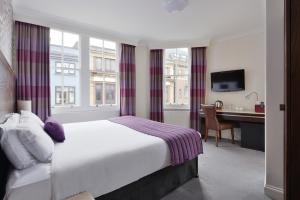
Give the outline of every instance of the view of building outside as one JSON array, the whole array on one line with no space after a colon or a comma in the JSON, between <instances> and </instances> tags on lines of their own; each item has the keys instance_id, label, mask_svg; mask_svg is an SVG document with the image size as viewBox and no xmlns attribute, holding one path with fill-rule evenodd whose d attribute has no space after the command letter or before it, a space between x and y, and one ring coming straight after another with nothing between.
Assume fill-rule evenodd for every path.
<instances>
[{"instance_id":1,"label":"view of building outside","mask_svg":"<svg viewBox=\"0 0 300 200\"><path fill-rule=\"evenodd\" d=\"M118 75L117 60L116 44L117 43L113 42L94 38L90 38L90 98L90 105L94 106L97 105L112 105L117 103L117 85Z\"/></svg>"},{"instance_id":2,"label":"view of building outside","mask_svg":"<svg viewBox=\"0 0 300 200\"><path fill-rule=\"evenodd\" d=\"M80 54L79 35L71 33L50 29L50 70L51 92L51 106L69 106L80 105Z\"/></svg>"},{"instance_id":3,"label":"view of building outside","mask_svg":"<svg viewBox=\"0 0 300 200\"><path fill-rule=\"evenodd\" d=\"M188 48L179 48L177 49L165 49L165 56L164 77L165 95L164 99L166 105L189 105L189 77L190 71L189 73L188 58Z\"/></svg>"},{"instance_id":4,"label":"view of building outside","mask_svg":"<svg viewBox=\"0 0 300 200\"><path fill-rule=\"evenodd\" d=\"M80 59L80 42L78 34L69 33L51 29L50 32L50 54L51 106L67 106L80 105L80 70L81 66ZM116 43L109 41L94 38L90 38L89 42L90 72L90 106L103 105L110 105L117 104L117 87L118 77L117 56ZM165 104L170 105L189 105L189 81L188 48L179 48L175 49L165 49L164 81L165 91L164 97Z\"/></svg>"}]
</instances>

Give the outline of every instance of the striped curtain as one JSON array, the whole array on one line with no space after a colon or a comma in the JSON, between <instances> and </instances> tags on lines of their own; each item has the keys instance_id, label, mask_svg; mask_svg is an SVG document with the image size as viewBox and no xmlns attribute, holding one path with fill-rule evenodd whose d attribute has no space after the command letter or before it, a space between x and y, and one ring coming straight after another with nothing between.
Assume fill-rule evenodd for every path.
<instances>
[{"instance_id":1,"label":"striped curtain","mask_svg":"<svg viewBox=\"0 0 300 200\"><path fill-rule=\"evenodd\" d=\"M201 109L201 104L204 104L205 100L205 92L206 70L206 47L198 47L196 48L192 48L191 51L192 56L191 61L191 78L190 99L190 127L198 131L200 131L200 122L199 109Z\"/></svg>"},{"instance_id":2,"label":"striped curtain","mask_svg":"<svg viewBox=\"0 0 300 200\"><path fill-rule=\"evenodd\" d=\"M49 28L26 23L15 21L15 36L17 79L17 100L32 100L32 112L38 115L42 120L46 120L47 117L51 115L50 102L50 87L49 54Z\"/></svg>"},{"instance_id":3,"label":"striped curtain","mask_svg":"<svg viewBox=\"0 0 300 200\"><path fill-rule=\"evenodd\" d=\"M120 116L128 115L132 115L135 116L135 105L136 87L135 78L136 80L135 73L135 46L130 45L126 44L121 44L121 51L120 66L119 64L120 70Z\"/></svg>"},{"instance_id":4,"label":"striped curtain","mask_svg":"<svg viewBox=\"0 0 300 200\"><path fill-rule=\"evenodd\" d=\"M155 121L162 122L164 121L163 104L163 50L159 49L157 50L151 50L150 53L150 79L151 83L150 88L150 119Z\"/></svg>"}]
</instances>

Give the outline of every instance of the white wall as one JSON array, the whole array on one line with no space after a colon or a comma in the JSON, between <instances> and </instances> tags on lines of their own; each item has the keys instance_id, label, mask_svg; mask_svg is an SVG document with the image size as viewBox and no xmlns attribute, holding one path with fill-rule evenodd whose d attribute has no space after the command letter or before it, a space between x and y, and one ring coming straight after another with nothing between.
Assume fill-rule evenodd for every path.
<instances>
[{"instance_id":1,"label":"white wall","mask_svg":"<svg viewBox=\"0 0 300 200\"><path fill-rule=\"evenodd\" d=\"M206 91L206 103L209 104L213 103L217 100L222 100L224 104L224 108L236 109L236 107L240 107L244 109L253 111L256 100L256 96L254 95L249 99L244 98L250 91L256 91L259 96L259 101L265 101L265 80L266 58L266 40L264 32L254 32L247 34L223 39L211 42L207 50L207 64ZM236 69L245 69L245 91L229 92L215 92L211 91L211 80L210 73L218 71L234 70ZM240 141L240 129L235 129L235 139ZM227 138L231 138L230 131L223 131L222 137ZM215 136L215 132L210 130L209 135Z\"/></svg>"},{"instance_id":2,"label":"white wall","mask_svg":"<svg viewBox=\"0 0 300 200\"><path fill-rule=\"evenodd\" d=\"M175 110L165 110L164 113L164 122L167 123L179 125L185 127L189 127L190 125L190 114L189 110L181 110L183 111Z\"/></svg>"},{"instance_id":3,"label":"white wall","mask_svg":"<svg viewBox=\"0 0 300 200\"><path fill-rule=\"evenodd\" d=\"M207 60L206 95L206 103L213 103L218 99L223 101L225 106L229 108L232 103L234 109L237 106L250 110L254 110L254 105L257 98L253 95L249 101L244 97L248 92L254 91L258 92L260 101L265 101L265 80L266 58L266 41L264 32L254 32L245 35L241 35L220 40L215 41L211 41L207 49ZM212 92L210 88L210 74L211 72L227 70L241 69L245 69L245 81L246 90L238 92ZM173 110L165 110L165 122L189 127L189 111L185 110L183 111ZM240 140L240 130L235 128L235 139ZM230 132L224 131L222 138L231 138ZM210 131L209 135L215 135L216 132Z\"/></svg>"},{"instance_id":4,"label":"white wall","mask_svg":"<svg viewBox=\"0 0 300 200\"><path fill-rule=\"evenodd\" d=\"M283 199L284 177L284 113L279 110L279 104L284 103L284 1L280 0L267 0L267 60L266 77L267 81L266 90L266 103L267 101L266 114L266 168L265 189L265 193L275 199Z\"/></svg>"},{"instance_id":5,"label":"white wall","mask_svg":"<svg viewBox=\"0 0 300 200\"><path fill-rule=\"evenodd\" d=\"M150 116L150 71L149 67L150 51L148 47L144 45L140 45L136 47L136 114L138 117L149 118Z\"/></svg>"},{"instance_id":6,"label":"white wall","mask_svg":"<svg viewBox=\"0 0 300 200\"><path fill-rule=\"evenodd\" d=\"M225 107L231 107L232 104L234 109L237 106L249 110L254 110L254 106L256 99L255 95L249 100L245 99L245 95L252 91L258 92L260 101L265 101L265 79L266 57L265 32L259 32L242 36L238 36L235 38L224 39L219 41L212 42L208 48L207 53L207 64L206 95L206 103L213 103L217 100L222 100ZM245 69L245 91L231 92L215 92L211 91L211 80L210 73L213 72L230 70L234 70L237 69Z\"/></svg>"},{"instance_id":7,"label":"white wall","mask_svg":"<svg viewBox=\"0 0 300 200\"><path fill-rule=\"evenodd\" d=\"M12 64L12 45L13 25L13 10L11 2L13 2L10 0L0 0L0 26L0 51L2 52L6 59L9 64Z\"/></svg>"}]
</instances>

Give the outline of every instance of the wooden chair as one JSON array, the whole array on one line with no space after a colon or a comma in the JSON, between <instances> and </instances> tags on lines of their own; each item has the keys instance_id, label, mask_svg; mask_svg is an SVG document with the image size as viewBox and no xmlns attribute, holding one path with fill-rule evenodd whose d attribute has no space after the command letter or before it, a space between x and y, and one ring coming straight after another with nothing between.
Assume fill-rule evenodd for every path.
<instances>
[{"instance_id":1,"label":"wooden chair","mask_svg":"<svg viewBox=\"0 0 300 200\"><path fill-rule=\"evenodd\" d=\"M214 105L202 105L202 110L204 111L205 115L205 143L207 140L208 134L208 130L211 129L216 131L216 146L218 147L219 140L221 140L221 132L222 130L231 129L232 142L234 145L234 127L232 123L219 122L216 115L216 109Z\"/></svg>"}]
</instances>

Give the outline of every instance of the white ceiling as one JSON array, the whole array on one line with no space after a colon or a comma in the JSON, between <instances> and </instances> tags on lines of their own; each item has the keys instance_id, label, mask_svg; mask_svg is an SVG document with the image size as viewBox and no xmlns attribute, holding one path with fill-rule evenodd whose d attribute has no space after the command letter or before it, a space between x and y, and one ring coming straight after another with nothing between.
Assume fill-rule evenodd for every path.
<instances>
[{"instance_id":1,"label":"white ceiling","mask_svg":"<svg viewBox=\"0 0 300 200\"><path fill-rule=\"evenodd\" d=\"M165 11L161 5L163 0L13 0L13 5L17 11L29 9L33 13L36 11L50 17L58 17L67 20L73 20L74 22L87 24L103 30L120 33L136 37L139 40L170 41L199 40L197 39L213 39L223 37L228 37L235 35L245 34L255 31L265 31L265 0L189 0L189 4L185 10L181 12L171 14Z\"/></svg>"}]
</instances>

